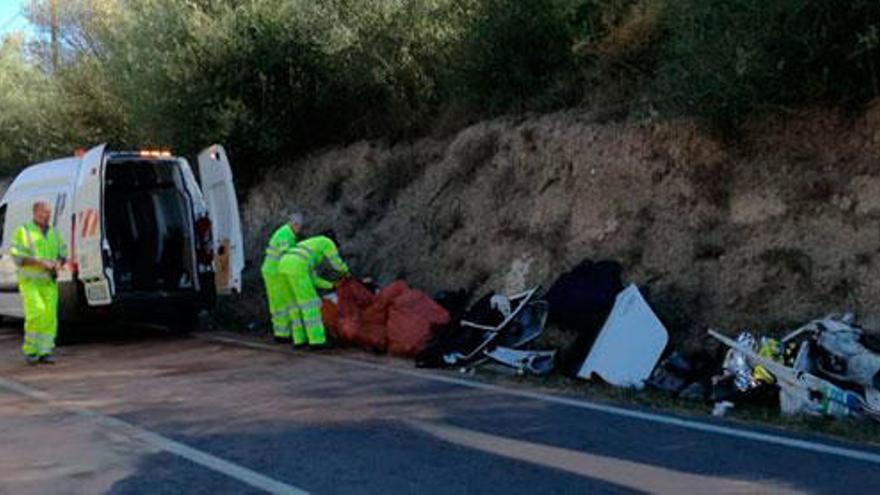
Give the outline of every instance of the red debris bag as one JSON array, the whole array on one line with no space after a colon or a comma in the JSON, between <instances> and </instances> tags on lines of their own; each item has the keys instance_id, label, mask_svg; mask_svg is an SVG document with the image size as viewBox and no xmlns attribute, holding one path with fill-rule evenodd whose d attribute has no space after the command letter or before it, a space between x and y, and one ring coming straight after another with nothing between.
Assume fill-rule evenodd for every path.
<instances>
[{"instance_id":1,"label":"red debris bag","mask_svg":"<svg viewBox=\"0 0 880 495\"><path fill-rule=\"evenodd\" d=\"M355 345L378 352L387 351L396 356L413 357L426 347L431 338L435 327L447 324L450 319L448 312L423 292L411 288L404 282L397 280L374 295L358 281L346 280L337 289L338 303L336 307L336 338L341 342ZM322 306L322 315L326 321L333 321L333 308Z\"/></svg>"},{"instance_id":2,"label":"red debris bag","mask_svg":"<svg viewBox=\"0 0 880 495\"><path fill-rule=\"evenodd\" d=\"M337 336L338 340L344 343L356 343L357 336L361 331L364 310L371 305L375 297L364 285L355 280L345 280L337 287L338 307L338 315Z\"/></svg>"},{"instance_id":3,"label":"red debris bag","mask_svg":"<svg viewBox=\"0 0 880 495\"><path fill-rule=\"evenodd\" d=\"M404 288L394 300L388 311L387 328L388 352L393 355L404 357L414 357L425 348L432 337L434 328L447 324L450 320L450 316L446 309L441 306L423 292L408 287L400 281Z\"/></svg>"},{"instance_id":4,"label":"red debris bag","mask_svg":"<svg viewBox=\"0 0 880 495\"><path fill-rule=\"evenodd\" d=\"M380 291L375 297L370 305L364 309L361 324L361 328L355 338L355 343L365 348L378 352L385 352L387 347L387 328L388 312L397 297L407 289L406 283L395 282Z\"/></svg>"}]
</instances>

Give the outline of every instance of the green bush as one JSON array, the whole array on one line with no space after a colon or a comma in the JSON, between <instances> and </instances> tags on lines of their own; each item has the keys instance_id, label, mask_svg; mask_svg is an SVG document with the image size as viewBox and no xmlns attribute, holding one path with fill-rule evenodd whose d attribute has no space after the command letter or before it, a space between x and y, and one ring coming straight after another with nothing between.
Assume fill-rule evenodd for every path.
<instances>
[{"instance_id":1,"label":"green bush","mask_svg":"<svg viewBox=\"0 0 880 495\"><path fill-rule=\"evenodd\" d=\"M50 77L29 63L25 55L22 40L15 38L0 40L0 174L10 174L32 161L57 154L64 145L65 135L65 124L62 120L62 115L55 103L60 94L58 87Z\"/></svg>"},{"instance_id":2,"label":"green bush","mask_svg":"<svg viewBox=\"0 0 880 495\"><path fill-rule=\"evenodd\" d=\"M568 0L482 0L474 7L469 25L456 53L450 76L453 96L476 108L495 112L513 110L554 108L575 100L577 92L575 59L571 53L578 26L575 21L579 2Z\"/></svg>"},{"instance_id":3,"label":"green bush","mask_svg":"<svg viewBox=\"0 0 880 495\"><path fill-rule=\"evenodd\" d=\"M466 122L501 113L562 108L580 104L613 105L616 116L644 103L673 115L697 115L732 129L753 114L820 103L857 107L880 94L880 3L875 0L382 0L247 0L77 0L63 3L61 66L52 71L46 39L28 45L11 38L0 49L0 167L11 168L107 140L117 148L162 145L188 156L211 142L225 142L242 178L257 177L267 167L324 146L380 136L395 139L423 134L445 116L464 113ZM31 20L45 24L48 0L30 2Z\"/></svg>"},{"instance_id":4,"label":"green bush","mask_svg":"<svg viewBox=\"0 0 880 495\"><path fill-rule=\"evenodd\" d=\"M107 54L105 67L116 81L121 98L129 106L134 142L172 145L182 153L191 153L213 140L226 142L236 157L251 163L266 164L322 146L365 137L400 134L423 126L440 102L439 72L448 65L449 48L457 36L457 3L450 0L404 0L357 4L344 0L321 2L293 2L286 0L257 0L245 3L231 1L210 3L210 10L171 0L144 0L133 2L115 29L104 38ZM247 167L247 171L256 172L260 167Z\"/></svg>"},{"instance_id":5,"label":"green bush","mask_svg":"<svg viewBox=\"0 0 880 495\"><path fill-rule=\"evenodd\" d=\"M818 103L858 105L878 95L880 4L874 0L681 0L670 3L666 23L667 37L655 86L655 97L668 111L704 116L725 127L734 127L754 113Z\"/></svg>"}]
</instances>

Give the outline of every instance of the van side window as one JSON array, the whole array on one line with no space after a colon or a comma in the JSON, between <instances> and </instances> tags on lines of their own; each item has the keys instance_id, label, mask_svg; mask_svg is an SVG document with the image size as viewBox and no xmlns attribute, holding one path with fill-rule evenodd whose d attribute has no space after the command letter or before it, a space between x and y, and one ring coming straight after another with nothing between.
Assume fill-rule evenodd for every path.
<instances>
[{"instance_id":1,"label":"van side window","mask_svg":"<svg viewBox=\"0 0 880 495\"><path fill-rule=\"evenodd\" d=\"M0 208L0 247L3 247L4 238L5 218L6 220L7 205L3 204Z\"/></svg>"}]
</instances>

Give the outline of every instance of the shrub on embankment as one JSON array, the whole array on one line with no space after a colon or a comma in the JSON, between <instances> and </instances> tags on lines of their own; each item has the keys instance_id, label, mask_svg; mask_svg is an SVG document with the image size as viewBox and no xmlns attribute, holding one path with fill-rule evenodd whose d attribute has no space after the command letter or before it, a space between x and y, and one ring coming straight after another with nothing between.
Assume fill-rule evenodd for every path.
<instances>
[{"instance_id":1,"label":"shrub on embankment","mask_svg":"<svg viewBox=\"0 0 880 495\"><path fill-rule=\"evenodd\" d=\"M666 109L706 117L716 124L735 127L756 112L775 113L807 104L823 103L856 109L880 93L880 3L873 0L782 0L769 2L752 0L683 0L669 3L665 27L667 34L660 58L655 88L658 100L667 99Z\"/></svg>"},{"instance_id":2,"label":"shrub on embankment","mask_svg":"<svg viewBox=\"0 0 880 495\"><path fill-rule=\"evenodd\" d=\"M607 119L695 115L720 128L733 131L751 116L818 104L856 109L878 94L880 3L869 0L551 0L384 0L375 2L283 0L219 1L139 0L121 3L113 0L72 0L61 3L59 65L53 68L46 36L24 43L5 41L0 49L0 134L0 166L9 171L29 162L106 140L118 146L170 145L185 155L212 141L226 142L242 177L250 181L267 168L316 149L364 138L388 137L394 141L440 131L446 134L482 118L525 111L548 111L582 105L609 109ZM45 34L48 0L33 2L29 15Z\"/></svg>"}]
</instances>

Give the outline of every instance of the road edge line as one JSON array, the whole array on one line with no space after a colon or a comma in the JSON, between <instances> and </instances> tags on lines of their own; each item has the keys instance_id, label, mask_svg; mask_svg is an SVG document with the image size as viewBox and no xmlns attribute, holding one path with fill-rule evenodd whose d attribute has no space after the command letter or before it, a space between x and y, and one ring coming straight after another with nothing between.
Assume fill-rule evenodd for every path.
<instances>
[{"instance_id":1,"label":"road edge line","mask_svg":"<svg viewBox=\"0 0 880 495\"><path fill-rule=\"evenodd\" d=\"M44 402L63 411L82 417L102 426L166 452L179 456L194 463L268 493L282 495L308 495L308 492L269 477L250 469L150 431L126 421L91 410L69 405L45 392L20 382L0 376L0 387L10 392Z\"/></svg>"},{"instance_id":2,"label":"road edge line","mask_svg":"<svg viewBox=\"0 0 880 495\"><path fill-rule=\"evenodd\" d=\"M381 371L492 392L512 396L573 407L603 413L742 439L867 462L880 465L880 454L867 451L825 444L813 441L713 424L650 412L641 411L540 392L514 389L509 387L460 378L439 375L427 372L398 368L340 356L313 354L315 358ZM232 337L201 334L193 334L194 338L291 355L288 349Z\"/></svg>"}]
</instances>

